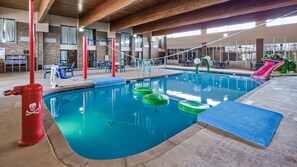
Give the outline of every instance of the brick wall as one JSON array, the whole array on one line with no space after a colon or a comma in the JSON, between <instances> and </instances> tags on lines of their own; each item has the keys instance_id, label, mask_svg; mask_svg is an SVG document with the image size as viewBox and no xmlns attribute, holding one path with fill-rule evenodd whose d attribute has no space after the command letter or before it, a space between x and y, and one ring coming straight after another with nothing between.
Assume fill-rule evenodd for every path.
<instances>
[{"instance_id":1,"label":"brick wall","mask_svg":"<svg viewBox=\"0 0 297 167\"><path fill-rule=\"evenodd\" d=\"M60 61L60 27L49 26L49 33L44 33L44 38L51 38L56 39L56 43L50 43L44 42L44 52L43 59L44 64L50 64L59 63Z\"/></svg>"},{"instance_id":2,"label":"brick wall","mask_svg":"<svg viewBox=\"0 0 297 167\"><path fill-rule=\"evenodd\" d=\"M149 59L150 51L150 47L146 47L150 44L149 37L143 37L143 59Z\"/></svg>"},{"instance_id":3,"label":"brick wall","mask_svg":"<svg viewBox=\"0 0 297 167\"><path fill-rule=\"evenodd\" d=\"M121 34L116 33L118 34L116 34L116 39L115 43L116 43L120 44L118 46L116 46L116 50L119 50L114 52L116 53L116 62L120 62L121 60L121 53L119 52L117 52L121 50L121 46L120 42L121 44ZM111 46L107 48L108 50L109 60L111 60L111 49L110 47L112 46L111 42L112 41L108 42L108 45Z\"/></svg>"},{"instance_id":4,"label":"brick wall","mask_svg":"<svg viewBox=\"0 0 297 167\"><path fill-rule=\"evenodd\" d=\"M1 46L5 48L5 54L7 55L12 54L16 55L20 55L24 53L24 50L29 50L29 42L27 41L21 41L21 38L29 38L29 25L28 23L16 22L17 31L16 29L17 35L17 41L14 43L2 43ZM42 65L43 63L43 33L41 32L36 32L35 35L35 51L36 63Z\"/></svg>"},{"instance_id":5,"label":"brick wall","mask_svg":"<svg viewBox=\"0 0 297 167\"><path fill-rule=\"evenodd\" d=\"M157 39L156 36L154 41L151 41L151 58L155 58L159 57L158 54L159 56L158 47L158 37Z\"/></svg>"},{"instance_id":6,"label":"brick wall","mask_svg":"<svg viewBox=\"0 0 297 167\"><path fill-rule=\"evenodd\" d=\"M96 43L97 53L97 61L104 61L105 54L106 56L107 54L107 47L102 45L101 46L99 42ZM96 35L96 39L99 40L107 40L107 33L105 32L98 32L97 30Z\"/></svg>"},{"instance_id":7,"label":"brick wall","mask_svg":"<svg viewBox=\"0 0 297 167\"><path fill-rule=\"evenodd\" d=\"M29 37L29 24L25 23L18 22L16 23L17 29L17 39L16 43L3 43L2 45L5 49L5 54L17 54L15 55L23 54L24 49L25 50L29 50L29 42L25 41L21 41L21 37Z\"/></svg>"},{"instance_id":8,"label":"brick wall","mask_svg":"<svg viewBox=\"0 0 297 167\"><path fill-rule=\"evenodd\" d=\"M79 32L78 30L77 39L77 66L78 68L82 68L83 56L83 32Z\"/></svg>"},{"instance_id":9,"label":"brick wall","mask_svg":"<svg viewBox=\"0 0 297 167\"><path fill-rule=\"evenodd\" d=\"M60 27L56 26L49 26L49 32L47 33L40 32L36 32L35 36L36 40L35 45L35 53L39 65L52 64L60 62ZM29 37L29 24L25 23L17 22L16 26L17 26L17 43L4 43L0 45L0 47L5 47L6 51L6 54L23 54L24 50L29 50L29 41L21 41L21 37ZM109 60L111 60L111 49L106 46L100 45L98 41L96 44L97 61L104 61L105 55L109 55ZM82 66L82 32L78 32L77 54L78 58L78 67L81 68ZM150 47L143 47L143 56L146 60L151 56L152 58L158 55L158 48ZM107 40L107 32L100 32L96 31L96 40ZM121 34L117 32L116 37L116 43L119 43L116 47L117 50L121 50ZM145 45L157 45L157 41L151 42L149 37L144 37L143 41ZM132 48L131 46L132 51L127 53L135 57L135 51L134 44L135 40L132 37L131 42ZM119 62L121 61L121 53L116 50L116 61ZM50 41L54 40L57 42L50 42L44 39L50 39ZM127 58L127 64L129 64L130 58ZM111 46L111 42L106 43Z\"/></svg>"}]
</instances>

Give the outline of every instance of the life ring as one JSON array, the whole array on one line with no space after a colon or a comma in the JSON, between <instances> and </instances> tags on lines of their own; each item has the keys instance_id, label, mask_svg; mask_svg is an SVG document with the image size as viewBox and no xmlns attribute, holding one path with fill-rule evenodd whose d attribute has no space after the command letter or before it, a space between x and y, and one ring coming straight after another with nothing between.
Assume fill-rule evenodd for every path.
<instances>
[{"instance_id":1,"label":"life ring","mask_svg":"<svg viewBox=\"0 0 297 167\"><path fill-rule=\"evenodd\" d=\"M152 94L148 94L143 96L142 101L144 104L157 106L158 105L163 105L168 104L169 100L169 97L163 94L158 94L154 93Z\"/></svg>"},{"instance_id":2,"label":"life ring","mask_svg":"<svg viewBox=\"0 0 297 167\"><path fill-rule=\"evenodd\" d=\"M140 95L144 95L153 93L153 90L149 87L138 87L133 89L133 94Z\"/></svg>"},{"instance_id":3,"label":"life ring","mask_svg":"<svg viewBox=\"0 0 297 167\"><path fill-rule=\"evenodd\" d=\"M197 114L203 112L205 110L210 108L211 107L207 104L200 103L195 101L191 101L183 100L178 103L178 108L183 111L186 112L194 114Z\"/></svg>"}]
</instances>

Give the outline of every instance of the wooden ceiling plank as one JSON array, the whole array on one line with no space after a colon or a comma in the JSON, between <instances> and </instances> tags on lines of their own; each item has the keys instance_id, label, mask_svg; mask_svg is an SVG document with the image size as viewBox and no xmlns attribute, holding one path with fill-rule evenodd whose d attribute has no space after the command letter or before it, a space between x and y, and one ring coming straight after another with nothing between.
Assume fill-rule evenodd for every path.
<instances>
[{"instance_id":1,"label":"wooden ceiling plank","mask_svg":"<svg viewBox=\"0 0 297 167\"><path fill-rule=\"evenodd\" d=\"M48 13L50 9L55 1L56 0L42 0L38 3L40 3L38 9L38 21L39 23L43 21L45 17Z\"/></svg>"},{"instance_id":2,"label":"wooden ceiling plank","mask_svg":"<svg viewBox=\"0 0 297 167\"><path fill-rule=\"evenodd\" d=\"M142 24L169 17L199 9L218 4L223 3L228 1L230 0L180 0L177 0L173 1L169 1L161 4L149 9L145 10L140 13L137 13L127 18L116 21L111 23L111 28L109 28L113 31L130 27Z\"/></svg>"},{"instance_id":3,"label":"wooden ceiling plank","mask_svg":"<svg viewBox=\"0 0 297 167\"><path fill-rule=\"evenodd\" d=\"M179 33L183 32L196 30L201 29L207 29L207 28L223 26L228 25L239 24L254 21L261 21L265 22L267 19L271 19L276 18L288 13L288 11L292 11L292 10L296 9L297 5L293 6L291 6L282 8L265 11L249 14L232 17L223 19L206 22L189 25L162 30L152 32L152 35L155 36L166 35L175 33Z\"/></svg>"},{"instance_id":4,"label":"wooden ceiling plank","mask_svg":"<svg viewBox=\"0 0 297 167\"><path fill-rule=\"evenodd\" d=\"M285 7L297 4L297 0L287 0L285 1L281 0L275 1L263 0L256 3L252 3L252 1L245 1L236 3L231 1L229 6L218 5L187 13L156 21L140 25L133 28L133 33L142 33L152 31L158 31L178 27L206 22L214 20L217 20L226 18L231 17L263 11Z\"/></svg>"},{"instance_id":5,"label":"wooden ceiling plank","mask_svg":"<svg viewBox=\"0 0 297 167\"><path fill-rule=\"evenodd\" d=\"M80 27L84 27L93 23L110 15L132 4L140 0L106 0L105 2L99 5L94 9L88 13L84 16L79 19L79 25Z\"/></svg>"}]
</instances>

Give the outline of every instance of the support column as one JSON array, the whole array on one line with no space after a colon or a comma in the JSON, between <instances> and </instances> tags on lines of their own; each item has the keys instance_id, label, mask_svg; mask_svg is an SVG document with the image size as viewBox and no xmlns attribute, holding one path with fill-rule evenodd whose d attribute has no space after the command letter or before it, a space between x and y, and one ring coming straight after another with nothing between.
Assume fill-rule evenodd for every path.
<instances>
[{"instance_id":1,"label":"support column","mask_svg":"<svg viewBox=\"0 0 297 167\"><path fill-rule=\"evenodd\" d=\"M112 38L112 77L115 77L115 38Z\"/></svg>"},{"instance_id":2,"label":"support column","mask_svg":"<svg viewBox=\"0 0 297 167\"><path fill-rule=\"evenodd\" d=\"M29 46L30 62L30 84L34 84L35 82L34 69L35 71L34 56L34 0L29 0L29 39L30 43Z\"/></svg>"},{"instance_id":3,"label":"support column","mask_svg":"<svg viewBox=\"0 0 297 167\"><path fill-rule=\"evenodd\" d=\"M257 62L261 62L262 57L263 59L264 47L264 39L262 38L258 38L260 39L256 39L256 60Z\"/></svg>"},{"instance_id":4,"label":"support column","mask_svg":"<svg viewBox=\"0 0 297 167\"><path fill-rule=\"evenodd\" d=\"M87 53L88 55L87 50L87 39L84 35L83 40L83 77L85 81L87 78L87 65L88 57Z\"/></svg>"},{"instance_id":5,"label":"support column","mask_svg":"<svg viewBox=\"0 0 297 167\"><path fill-rule=\"evenodd\" d=\"M203 45L202 48L202 57L205 57L207 54L207 48L206 44L208 43L204 42L201 44ZM198 55L197 54L197 56L198 56Z\"/></svg>"}]
</instances>

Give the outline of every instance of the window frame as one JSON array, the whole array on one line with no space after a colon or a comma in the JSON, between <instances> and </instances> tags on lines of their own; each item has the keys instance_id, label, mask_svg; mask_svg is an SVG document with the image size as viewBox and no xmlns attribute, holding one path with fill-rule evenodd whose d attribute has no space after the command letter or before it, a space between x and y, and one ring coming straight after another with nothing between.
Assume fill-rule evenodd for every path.
<instances>
[{"instance_id":1,"label":"window frame","mask_svg":"<svg viewBox=\"0 0 297 167\"><path fill-rule=\"evenodd\" d=\"M78 30L76 26L61 25L60 26L60 44L65 45L77 45L78 43ZM68 43L70 42L66 43L62 43L62 27L75 28L76 30L76 38L75 36L76 40L76 44L71 43L73 44ZM69 36L66 37L69 39Z\"/></svg>"},{"instance_id":2,"label":"window frame","mask_svg":"<svg viewBox=\"0 0 297 167\"><path fill-rule=\"evenodd\" d=\"M6 18L2 17L0 17L0 20L1 18L3 23L2 27L3 25L2 30L2 32L1 31L0 33L2 33L1 39L0 38L0 43L17 43L17 23L15 19ZM4 25L4 20L10 20L14 21L14 41L4 41L4 27L5 23Z\"/></svg>"},{"instance_id":3,"label":"window frame","mask_svg":"<svg viewBox=\"0 0 297 167\"><path fill-rule=\"evenodd\" d=\"M96 30L91 28L84 28L82 33L83 37L85 32L83 31L87 30L87 40L89 36L89 32L92 32L93 39L91 40L96 40ZM87 42L88 46L95 46L96 45L94 41L89 41Z\"/></svg>"},{"instance_id":4,"label":"window frame","mask_svg":"<svg viewBox=\"0 0 297 167\"><path fill-rule=\"evenodd\" d=\"M267 19L266 22L266 27L270 27L281 26L286 25L297 24L297 15L293 16L283 17L282 18L274 19ZM294 20L293 22L291 21ZM295 19L292 19L293 18Z\"/></svg>"},{"instance_id":5,"label":"window frame","mask_svg":"<svg viewBox=\"0 0 297 167\"><path fill-rule=\"evenodd\" d=\"M133 36L129 33L126 33L122 32L121 35L121 47L131 47L131 36ZM129 38L129 42L127 46L126 42L127 38ZM124 39L126 40L122 41L124 37Z\"/></svg>"},{"instance_id":6,"label":"window frame","mask_svg":"<svg viewBox=\"0 0 297 167\"><path fill-rule=\"evenodd\" d=\"M139 34L137 34L135 40L135 48L143 48L143 35ZM141 39L141 42L137 41L140 39ZM139 47L138 45L139 43Z\"/></svg>"},{"instance_id":7,"label":"window frame","mask_svg":"<svg viewBox=\"0 0 297 167\"><path fill-rule=\"evenodd\" d=\"M216 27L207 28L206 30L206 34L210 34L223 33L227 32L238 31L242 30L251 29L256 27L256 23L254 20L253 22L249 22L237 24L227 25Z\"/></svg>"},{"instance_id":8,"label":"window frame","mask_svg":"<svg viewBox=\"0 0 297 167\"><path fill-rule=\"evenodd\" d=\"M202 33L201 29L197 29L197 30L188 31L176 33L166 35L167 38L175 38L186 37L197 36L202 34Z\"/></svg>"}]
</instances>

